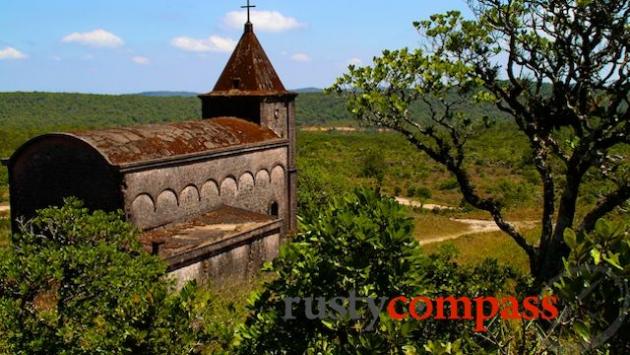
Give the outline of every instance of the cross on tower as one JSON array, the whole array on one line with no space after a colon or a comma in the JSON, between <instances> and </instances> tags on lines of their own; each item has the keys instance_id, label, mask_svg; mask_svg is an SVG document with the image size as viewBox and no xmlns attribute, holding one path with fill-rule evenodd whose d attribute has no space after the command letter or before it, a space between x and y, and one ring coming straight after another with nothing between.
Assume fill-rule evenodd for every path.
<instances>
[{"instance_id":1,"label":"cross on tower","mask_svg":"<svg viewBox=\"0 0 630 355\"><path fill-rule=\"evenodd\" d=\"M247 23L251 23L250 20L250 9L257 7L254 5L250 5L250 0L247 0L247 5L243 6L240 7L242 8L246 8L247 10Z\"/></svg>"}]
</instances>

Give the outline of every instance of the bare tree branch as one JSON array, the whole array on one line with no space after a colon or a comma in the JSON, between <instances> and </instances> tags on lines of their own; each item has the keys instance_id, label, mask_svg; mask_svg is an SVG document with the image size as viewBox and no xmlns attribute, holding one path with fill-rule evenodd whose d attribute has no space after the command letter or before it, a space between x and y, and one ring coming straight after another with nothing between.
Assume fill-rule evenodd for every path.
<instances>
[{"instance_id":1,"label":"bare tree branch","mask_svg":"<svg viewBox=\"0 0 630 355\"><path fill-rule=\"evenodd\" d=\"M595 208L584 217L579 229L581 231L589 232L593 230L597 221L630 199L630 185L622 185L620 188L606 196Z\"/></svg>"}]
</instances>

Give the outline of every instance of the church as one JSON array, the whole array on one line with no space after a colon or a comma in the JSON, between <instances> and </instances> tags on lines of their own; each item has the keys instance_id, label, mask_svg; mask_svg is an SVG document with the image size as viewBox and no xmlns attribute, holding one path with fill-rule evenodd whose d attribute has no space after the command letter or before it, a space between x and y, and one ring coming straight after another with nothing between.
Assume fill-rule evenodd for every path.
<instances>
[{"instance_id":1,"label":"church","mask_svg":"<svg viewBox=\"0 0 630 355\"><path fill-rule=\"evenodd\" d=\"M64 198L74 196L84 201L90 210L124 211L126 218L141 231L140 240L147 251L157 255L168 263L169 271L181 285L188 280L218 280L250 277L265 261L275 258L282 240L296 229L297 195L295 101L297 94L287 91L254 33L254 26L248 19L241 38L212 91L200 96L203 118L182 122L75 132L52 133L33 138L18 149L8 161L12 227L16 229L20 221L33 217L38 209L62 204Z\"/></svg>"}]
</instances>

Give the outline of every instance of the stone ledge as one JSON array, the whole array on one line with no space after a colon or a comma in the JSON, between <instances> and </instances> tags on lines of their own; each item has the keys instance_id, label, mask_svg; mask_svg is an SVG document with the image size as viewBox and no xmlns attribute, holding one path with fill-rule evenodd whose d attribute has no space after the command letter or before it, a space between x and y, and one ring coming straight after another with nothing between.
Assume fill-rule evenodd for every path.
<instances>
[{"instance_id":1,"label":"stone ledge","mask_svg":"<svg viewBox=\"0 0 630 355\"><path fill-rule=\"evenodd\" d=\"M282 220L266 215L227 206L220 208L188 221L165 226L148 231L141 235L140 240L146 250L158 255L169 264L168 271L170 272L207 259L243 245L251 244L257 240L273 235L280 234L282 226Z\"/></svg>"}]
</instances>

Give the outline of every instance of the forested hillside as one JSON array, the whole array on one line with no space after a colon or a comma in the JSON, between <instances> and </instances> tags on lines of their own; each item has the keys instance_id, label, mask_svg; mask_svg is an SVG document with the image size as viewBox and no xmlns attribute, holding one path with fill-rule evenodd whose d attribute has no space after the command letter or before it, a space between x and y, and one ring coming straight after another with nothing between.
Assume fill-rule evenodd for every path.
<instances>
[{"instance_id":1,"label":"forested hillside","mask_svg":"<svg viewBox=\"0 0 630 355\"><path fill-rule=\"evenodd\" d=\"M131 95L116 96L112 95L104 95L53 93L0 93L0 154L5 156L27 139L41 133L58 130L71 130L170 121L193 119L200 117L200 104L198 98L189 96ZM330 123L332 121L350 120L342 98L321 93L302 93L298 98L297 109L298 124L307 125Z\"/></svg>"}]
</instances>

